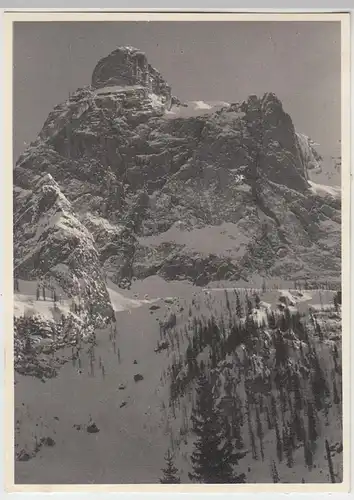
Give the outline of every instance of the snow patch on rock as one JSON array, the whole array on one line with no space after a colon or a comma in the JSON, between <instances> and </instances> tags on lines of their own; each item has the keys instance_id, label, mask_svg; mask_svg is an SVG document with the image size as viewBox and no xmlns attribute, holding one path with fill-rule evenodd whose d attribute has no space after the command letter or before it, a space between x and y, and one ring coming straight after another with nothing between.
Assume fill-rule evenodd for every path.
<instances>
[{"instance_id":1,"label":"snow patch on rock","mask_svg":"<svg viewBox=\"0 0 354 500\"><path fill-rule=\"evenodd\" d=\"M316 195L323 196L328 196L328 195L334 198L339 199L341 198L341 188L337 186L331 186L320 184L310 181L308 181L310 185L311 189Z\"/></svg>"}]
</instances>

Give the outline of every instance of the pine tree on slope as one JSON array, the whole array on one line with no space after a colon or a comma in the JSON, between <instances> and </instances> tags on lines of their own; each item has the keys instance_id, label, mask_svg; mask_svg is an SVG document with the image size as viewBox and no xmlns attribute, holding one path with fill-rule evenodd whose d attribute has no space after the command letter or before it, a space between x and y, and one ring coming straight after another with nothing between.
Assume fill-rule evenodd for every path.
<instances>
[{"instance_id":1,"label":"pine tree on slope","mask_svg":"<svg viewBox=\"0 0 354 500\"><path fill-rule=\"evenodd\" d=\"M262 460L263 462L264 460L264 449L263 440L264 436L262 423L261 420L260 413L258 409L258 407L256 407L256 417L257 431L257 435L259 440L260 446L260 452Z\"/></svg>"},{"instance_id":2,"label":"pine tree on slope","mask_svg":"<svg viewBox=\"0 0 354 500\"><path fill-rule=\"evenodd\" d=\"M162 469L163 475L164 476L160 479L160 483L165 484L175 484L180 483L180 478L178 474L178 470L175 466L174 464L173 457L170 450L169 449L166 455L165 454L166 467Z\"/></svg>"},{"instance_id":3,"label":"pine tree on slope","mask_svg":"<svg viewBox=\"0 0 354 500\"><path fill-rule=\"evenodd\" d=\"M278 472L274 460L273 460L271 464L271 471L273 483L279 483L280 481Z\"/></svg>"},{"instance_id":4,"label":"pine tree on slope","mask_svg":"<svg viewBox=\"0 0 354 500\"><path fill-rule=\"evenodd\" d=\"M197 437L191 457L193 472L189 474L189 478L194 481L201 483L241 483L245 482L245 474L236 475L233 470L232 465L237 465L237 456L233 451L232 441L225 439L219 411L215 405L212 390L212 386L204 374L201 374L198 381L196 406L193 410L192 417L193 430Z\"/></svg>"},{"instance_id":5,"label":"pine tree on slope","mask_svg":"<svg viewBox=\"0 0 354 500\"><path fill-rule=\"evenodd\" d=\"M237 318L242 318L242 308L240 298L238 293L236 296L236 315L239 317Z\"/></svg>"}]
</instances>

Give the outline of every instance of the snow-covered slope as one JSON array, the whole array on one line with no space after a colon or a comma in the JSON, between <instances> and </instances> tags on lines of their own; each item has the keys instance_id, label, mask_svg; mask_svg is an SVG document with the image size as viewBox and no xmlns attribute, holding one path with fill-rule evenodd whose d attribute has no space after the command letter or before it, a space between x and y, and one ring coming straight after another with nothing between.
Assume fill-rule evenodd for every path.
<instances>
[{"instance_id":1,"label":"snow-covered slope","mask_svg":"<svg viewBox=\"0 0 354 500\"><path fill-rule=\"evenodd\" d=\"M29 453L28 461L16 460L16 477L20 483L93 483L100 484L157 483L164 465L163 455L171 447L183 483L189 482L188 473L191 469L190 458L195 438L191 428L190 416L195 398L194 388L196 379L192 379L177 404L170 404L170 386L173 376L172 365L184 357L185 350L192 341L194 319L207 322L211 317L228 319L225 290L205 292L186 283L170 283L155 277L132 284L131 294L143 297L147 289L152 297L162 297L154 310L147 304L128 312L120 311L117 315L117 332L110 328L99 332L93 358L84 348L76 360L65 364L56 378L47 381L43 387L41 380L16 374L17 405L16 410L16 450L18 457L23 449ZM314 467L306 467L303 443L298 443L293 454L293 463L289 468L286 457L278 461L276 430L267 422L267 413L271 413L271 395L275 396L280 433L285 428L291 415L289 408L284 411L284 424L278 394L274 389L269 393L269 379L276 375L272 331L267 327L261 329L254 350L241 346L224 356L214 368L210 369L210 347L198 353L198 363L202 360L209 366L217 399L226 416L231 401L227 396L231 387L233 399L245 415L242 427L243 450L247 452L237 469L246 473L247 483L271 483L272 477L269 464L275 460L280 482L329 482L328 467L324 451L324 440L328 439L331 446L336 445L333 457L336 477L340 480L342 473L341 431L338 404L331 404L326 418L322 410L316 416L318 436L313 458ZM336 314L332 305L324 317L323 330L325 337L323 344L318 343L312 323L308 324L309 335L320 354L319 359L328 381L334 368L331 351L335 342L340 352L340 342L328 338L335 329L340 336L340 315ZM282 372L285 381L287 372L299 376L302 386L308 385L308 379L302 375L310 360L306 359L307 343L301 343L302 355L297 337L290 330L284 337L292 353L287 371ZM260 310L253 309L253 317L258 323L267 322L267 312L277 310L278 299L283 295L297 299L303 291L268 290L264 292L258 291L261 299ZM167 349L155 352L161 333L159 326L166 323L172 312L176 315L176 326L166 330ZM250 433L246 415L246 387L252 400L251 417L257 452L257 460L252 457ZM248 290L230 289L228 295L231 311L235 314L235 291L241 296L242 312L246 306L246 293L254 304L253 296ZM262 425L264 460L260 455L255 401L261 399L263 404L260 415ZM34 433L39 438L50 435L56 441L53 449L46 447L35 451ZM303 293L308 302L303 312L308 317L310 303L319 301L320 290ZM90 416L101 430L94 436L85 430ZM332 302L333 292L325 292L325 302ZM189 371L184 363L179 372L180 378ZM330 314L336 317L334 326L327 321ZM140 372L144 378L137 383L133 377ZM308 428L306 415L301 413L306 432ZM302 395L306 402L307 391L303 390ZM314 315L319 322L320 311ZM338 388L340 377L336 372Z\"/></svg>"}]
</instances>

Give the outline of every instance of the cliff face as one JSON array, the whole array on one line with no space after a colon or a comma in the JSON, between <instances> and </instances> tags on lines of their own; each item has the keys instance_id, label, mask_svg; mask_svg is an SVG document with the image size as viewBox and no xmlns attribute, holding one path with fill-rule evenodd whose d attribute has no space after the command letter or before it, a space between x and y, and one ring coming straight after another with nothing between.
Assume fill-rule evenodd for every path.
<instances>
[{"instance_id":1,"label":"cliff face","mask_svg":"<svg viewBox=\"0 0 354 500\"><path fill-rule=\"evenodd\" d=\"M307 278L340 279L340 198L333 196L321 197L307 180L307 169L312 168L314 153L302 135L296 133L291 119L276 96L270 92L262 97L252 96L243 103L221 104L217 107L188 114L188 108L172 97L171 89L158 72L148 64L146 56L134 48L119 48L98 63L93 73L91 86L79 90L67 101L56 107L46 121L38 138L19 159L14 170L16 236L15 253L27 252L25 241L19 233L37 230L43 205L37 203L38 215L21 223L19 217L37 189L40 177L49 174L66 202L83 235L73 240L70 232L62 234L73 250L87 241L92 266L87 269L87 260L78 263L76 272L99 273L103 270L117 283L123 277L143 277L157 273L168 279L189 279L198 284L217 279L250 279L256 274L286 278ZM53 244L53 239L45 232L41 238L41 249L55 255L55 265L67 258ZM28 258L15 262L19 274L29 272ZM43 264L32 262L32 273L44 273ZM53 261L46 259L45 272L53 273ZM107 297L104 284L99 280L102 297Z\"/></svg>"}]
</instances>

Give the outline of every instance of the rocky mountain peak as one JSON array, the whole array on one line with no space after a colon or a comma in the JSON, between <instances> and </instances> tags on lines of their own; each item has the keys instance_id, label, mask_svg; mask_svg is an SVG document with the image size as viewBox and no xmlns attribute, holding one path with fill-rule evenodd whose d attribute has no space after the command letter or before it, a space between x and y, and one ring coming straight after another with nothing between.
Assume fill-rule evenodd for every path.
<instances>
[{"instance_id":1,"label":"rocky mountain peak","mask_svg":"<svg viewBox=\"0 0 354 500\"><path fill-rule=\"evenodd\" d=\"M147 88L149 92L165 98L166 102L171 100L171 88L163 78L159 72L149 64L145 53L131 46L123 46L116 49L98 62L93 72L92 79L92 86L96 89L119 86L133 86L137 85Z\"/></svg>"}]
</instances>

